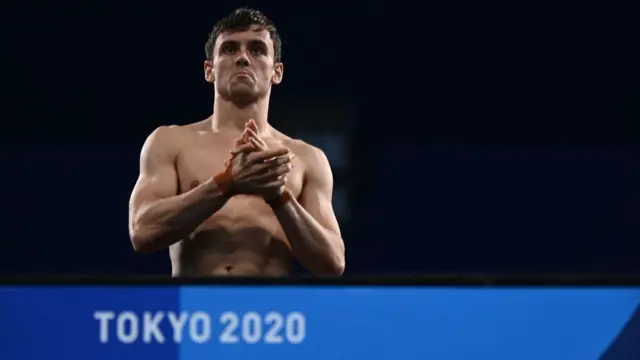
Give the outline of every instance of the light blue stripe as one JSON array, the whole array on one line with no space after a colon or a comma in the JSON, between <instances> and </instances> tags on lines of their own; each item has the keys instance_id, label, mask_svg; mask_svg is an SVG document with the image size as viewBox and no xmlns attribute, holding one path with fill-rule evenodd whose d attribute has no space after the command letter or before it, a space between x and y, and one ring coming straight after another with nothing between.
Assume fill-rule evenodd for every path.
<instances>
[{"instance_id":1,"label":"light blue stripe","mask_svg":"<svg viewBox=\"0 0 640 360\"><path fill-rule=\"evenodd\" d=\"M181 308L186 311L207 311L212 317L213 336L208 344L195 344L186 338L180 347L180 360L192 360L205 358L226 359L345 359L472 359L546 359L597 359L623 327L640 301L640 289L564 289L408 288L390 287L384 288L300 287L188 287L181 290ZM236 331L241 341L237 344L221 344L218 339L223 327L219 322L219 315L226 311L232 311L240 317L250 311L264 315L274 310L284 315L298 310L306 316L306 338L302 344L243 344L240 330Z\"/></svg>"}]
</instances>

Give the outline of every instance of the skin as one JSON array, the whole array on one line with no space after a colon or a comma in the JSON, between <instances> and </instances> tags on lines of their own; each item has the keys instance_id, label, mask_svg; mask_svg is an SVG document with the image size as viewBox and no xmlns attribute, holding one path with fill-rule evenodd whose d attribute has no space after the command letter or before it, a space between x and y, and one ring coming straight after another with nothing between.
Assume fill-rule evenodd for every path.
<instances>
[{"instance_id":1,"label":"skin","mask_svg":"<svg viewBox=\"0 0 640 360\"><path fill-rule=\"evenodd\" d=\"M290 138L269 125L267 119L270 89L282 81L283 67L281 63L274 63L273 44L268 32L256 25L245 31L223 33L216 40L213 59L204 62L204 78L215 87L214 114L205 120L184 126L164 126L157 129L148 137L141 152L139 177L131 195L129 211L129 227L132 244L136 251L149 252L170 249L173 276L215 275L287 276L295 260L316 275L341 275L345 268L344 245L331 203L333 181L330 166L323 151L302 141ZM231 166L234 186L225 191L211 176L224 172L232 151L236 153ZM271 206L264 200L277 198L286 188L294 198L284 205Z\"/></svg>"}]
</instances>

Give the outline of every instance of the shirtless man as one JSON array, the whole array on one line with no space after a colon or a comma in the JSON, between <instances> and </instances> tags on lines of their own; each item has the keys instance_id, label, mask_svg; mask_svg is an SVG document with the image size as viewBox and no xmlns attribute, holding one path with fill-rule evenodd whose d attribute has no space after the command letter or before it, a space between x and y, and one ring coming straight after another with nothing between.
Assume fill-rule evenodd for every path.
<instances>
[{"instance_id":1,"label":"shirtless man","mask_svg":"<svg viewBox=\"0 0 640 360\"><path fill-rule=\"evenodd\" d=\"M291 139L270 126L267 121L271 85L280 84L283 76L283 66L280 61L281 43L275 27L261 12L249 9L239 9L216 24L205 47L207 58L204 63L204 77L215 88L214 113L205 120L184 126L160 126L148 137L142 149L140 159L140 174L131 196L129 210L129 229L133 248L139 252L151 252L169 248L173 276L214 275L283 276L290 274L294 259L315 275L341 275L345 267L344 245L331 203L333 180L328 160L322 151L299 140Z\"/></svg>"}]
</instances>

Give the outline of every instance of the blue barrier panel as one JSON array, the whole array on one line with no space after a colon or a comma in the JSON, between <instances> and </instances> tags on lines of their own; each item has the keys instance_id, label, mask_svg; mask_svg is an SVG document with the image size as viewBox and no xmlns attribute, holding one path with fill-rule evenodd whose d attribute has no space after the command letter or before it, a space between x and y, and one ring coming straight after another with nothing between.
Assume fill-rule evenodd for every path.
<instances>
[{"instance_id":1,"label":"blue barrier panel","mask_svg":"<svg viewBox=\"0 0 640 360\"><path fill-rule=\"evenodd\" d=\"M638 308L640 301L640 287L563 288L521 287L498 288L476 287L447 287L277 286L87 287L5 287L0 289L2 320L0 358L5 359L173 359L187 360L204 359L438 359L597 359L608 350L619 360L638 353L640 341L614 342L625 328L638 332L625 337L640 339Z\"/></svg>"},{"instance_id":2,"label":"blue barrier panel","mask_svg":"<svg viewBox=\"0 0 640 360\"><path fill-rule=\"evenodd\" d=\"M37 360L58 359L72 360L77 359L89 360L136 359L172 360L178 359L178 345L168 342L164 344L152 343L146 344L141 340L142 332L135 343L125 344L118 340L116 314L131 313L141 317L146 312L173 310L179 309L179 300L180 290L176 287L66 287L0 287L0 311L1 317L0 360L31 359ZM108 322L108 332L101 342L100 321ZM130 320L119 320L128 327L124 329L127 333L131 331ZM171 325L165 321L162 325L164 331L169 331ZM112 312L114 319L108 320Z\"/></svg>"}]
</instances>

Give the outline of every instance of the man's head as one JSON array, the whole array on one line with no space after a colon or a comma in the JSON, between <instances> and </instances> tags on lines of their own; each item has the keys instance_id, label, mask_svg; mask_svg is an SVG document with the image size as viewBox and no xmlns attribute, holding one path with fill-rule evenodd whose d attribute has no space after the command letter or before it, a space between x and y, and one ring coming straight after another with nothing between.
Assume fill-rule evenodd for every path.
<instances>
[{"instance_id":1,"label":"man's head","mask_svg":"<svg viewBox=\"0 0 640 360\"><path fill-rule=\"evenodd\" d=\"M204 66L206 81L214 84L218 94L225 99L242 103L249 103L268 95L272 84L280 84L283 74L283 66L281 62L281 41L274 24L259 11L245 8L240 8L218 22L214 27L205 46L206 59Z\"/></svg>"}]
</instances>

